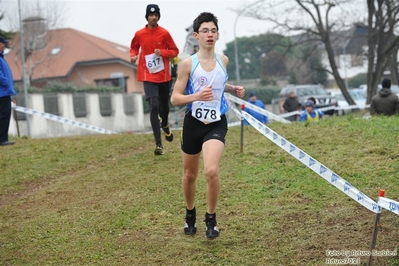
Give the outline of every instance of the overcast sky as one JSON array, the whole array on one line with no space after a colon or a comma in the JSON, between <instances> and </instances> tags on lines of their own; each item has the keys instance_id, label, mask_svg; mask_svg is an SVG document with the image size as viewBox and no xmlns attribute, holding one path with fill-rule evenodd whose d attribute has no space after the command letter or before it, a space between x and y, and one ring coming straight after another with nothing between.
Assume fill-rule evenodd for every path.
<instances>
[{"instance_id":1,"label":"overcast sky","mask_svg":"<svg viewBox=\"0 0 399 266\"><path fill-rule=\"evenodd\" d=\"M151 1L137 0L50 0L53 2L61 2L66 14L62 26L63 28L68 27L130 47L130 42L136 31L142 28L146 25L145 14L147 4L154 3L160 5L161 20L160 18L159 25L167 29L171 34L180 50L183 50L187 33L185 29L192 24L192 22L198 14L205 11L214 13L218 17L219 21L220 36L216 48L217 52L221 53L225 48L226 43L234 41L234 25L237 15L232 9L242 10L246 6L254 2L254 0L217 0L213 1L207 0L176 0L172 1L166 0ZM267 32L270 27L269 23L250 18L241 15L237 21L236 32L236 37L251 36L261 34ZM5 30L10 24L10 17L14 26L19 24L14 22L18 19L18 11L17 0L0 0L0 9L7 17L7 13L15 13L5 20L0 22L0 27ZM49 3L49 1L43 0L21 0L21 13L23 14L29 3L33 1L38 2Z\"/></svg>"},{"instance_id":2,"label":"overcast sky","mask_svg":"<svg viewBox=\"0 0 399 266\"><path fill-rule=\"evenodd\" d=\"M63 11L62 22L58 27L65 28L72 28L129 47L132 38L137 30L143 28L146 24L145 13L147 5L154 3L160 6L161 17L159 24L170 32L180 50L183 51L187 33L185 29L190 26L195 18L202 12L212 12L218 17L220 34L216 47L217 52L222 53L228 43L234 41L234 31L237 37L247 37L262 34L271 30L274 25L269 22L247 17L243 15L239 17L235 29L234 25L238 14L233 10L242 10L259 1L259 0L161 0L154 1L147 0L0 0L0 12L4 12L5 18L0 21L0 28L4 30L19 30L18 3L20 1L22 18L28 13L35 14L31 11L39 8L35 7L40 5L41 9L52 6L60 6ZM357 20L366 14L364 0L351 0L349 5L344 5L335 8L331 15L338 17L343 21ZM281 20L286 15L293 19L292 13L287 13L286 7L293 0L265 0L265 3L279 6L284 8L276 12ZM303 12L296 12L294 16L298 21L313 24L308 15L304 15ZM353 13L345 18L344 13L353 9ZM272 11L266 7L264 11L266 15Z\"/></svg>"}]
</instances>

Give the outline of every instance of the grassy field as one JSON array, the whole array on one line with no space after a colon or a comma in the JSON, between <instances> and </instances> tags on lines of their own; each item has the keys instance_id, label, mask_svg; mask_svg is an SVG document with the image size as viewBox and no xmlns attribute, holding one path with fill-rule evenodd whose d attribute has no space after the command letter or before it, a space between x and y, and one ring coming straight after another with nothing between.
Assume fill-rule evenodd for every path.
<instances>
[{"instance_id":1,"label":"grassy field","mask_svg":"<svg viewBox=\"0 0 399 266\"><path fill-rule=\"evenodd\" d=\"M375 214L354 201L248 125L244 131L244 151L240 154L240 127L229 128L221 170L222 188L217 211L220 237L212 241L205 239L205 225L202 221L206 210L204 177L201 170L198 181L196 201L198 233L193 238L183 234L185 206L181 190L182 167L179 143L179 132L175 131L175 142L164 143L165 155L155 157L152 134L102 135L47 139L14 138L17 144L0 148L0 265L270 265L327 265L327 250L366 251L370 249ZM355 187L376 201L379 189L385 189L387 198L399 200L398 180L399 160L399 117L374 117L368 120L351 114L346 117L332 117L316 123L270 124L271 128L349 182ZM399 245L399 217L384 209L382 213L376 246L377 250L395 250ZM399 265L399 256L373 257L373 265ZM368 256L359 256L361 264L368 263Z\"/></svg>"}]
</instances>

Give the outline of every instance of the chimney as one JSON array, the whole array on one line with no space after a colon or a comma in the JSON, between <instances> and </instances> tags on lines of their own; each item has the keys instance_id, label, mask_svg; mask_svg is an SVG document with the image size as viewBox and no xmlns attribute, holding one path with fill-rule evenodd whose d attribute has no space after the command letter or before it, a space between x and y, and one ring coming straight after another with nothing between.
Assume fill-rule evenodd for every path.
<instances>
[{"instance_id":1,"label":"chimney","mask_svg":"<svg viewBox=\"0 0 399 266\"><path fill-rule=\"evenodd\" d=\"M24 36L25 48L30 55L34 50L37 50L45 48L47 44L47 23L46 19L36 16L34 17L29 17L23 20L23 26Z\"/></svg>"}]
</instances>

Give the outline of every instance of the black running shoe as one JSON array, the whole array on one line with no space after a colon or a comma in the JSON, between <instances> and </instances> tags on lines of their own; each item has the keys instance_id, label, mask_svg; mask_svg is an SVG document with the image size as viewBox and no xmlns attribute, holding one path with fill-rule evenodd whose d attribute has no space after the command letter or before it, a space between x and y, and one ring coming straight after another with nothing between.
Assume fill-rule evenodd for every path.
<instances>
[{"instance_id":1,"label":"black running shoe","mask_svg":"<svg viewBox=\"0 0 399 266\"><path fill-rule=\"evenodd\" d=\"M206 223L206 237L211 240L212 240L218 237L219 235L219 231L216 220L216 213L212 214L210 214L206 213L204 222Z\"/></svg>"},{"instance_id":2,"label":"black running shoe","mask_svg":"<svg viewBox=\"0 0 399 266\"><path fill-rule=\"evenodd\" d=\"M164 126L166 127L162 127L163 131L164 131L166 140L170 142L174 141L173 140L173 135L171 131L170 130L169 126Z\"/></svg>"},{"instance_id":3,"label":"black running shoe","mask_svg":"<svg viewBox=\"0 0 399 266\"><path fill-rule=\"evenodd\" d=\"M196 234L197 229L196 226L196 215L194 214L190 214L186 213L186 215L184 227L184 233L187 235L192 235Z\"/></svg>"},{"instance_id":4,"label":"black running shoe","mask_svg":"<svg viewBox=\"0 0 399 266\"><path fill-rule=\"evenodd\" d=\"M164 154L163 149L163 147L159 145L157 145L155 150L154 151L155 156L156 155L160 155Z\"/></svg>"}]
</instances>

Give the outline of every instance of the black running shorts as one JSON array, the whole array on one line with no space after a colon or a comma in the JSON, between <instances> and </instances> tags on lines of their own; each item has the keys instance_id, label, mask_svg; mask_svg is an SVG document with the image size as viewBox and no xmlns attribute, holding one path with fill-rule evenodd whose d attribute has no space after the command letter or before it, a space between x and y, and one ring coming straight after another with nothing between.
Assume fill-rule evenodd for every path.
<instances>
[{"instance_id":1,"label":"black running shorts","mask_svg":"<svg viewBox=\"0 0 399 266\"><path fill-rule=\"evenodd\" d=\"M157 83L144 81L143 84L144 89L146 97L146 100L153 97L168 98L170 93L170 82Z\"/></svg>"},{"instance_id":2,"label":"black running shorts","mask_svg":"<svg viewBox=\"0 0 399 266\"><path fill-rule=\"evenodd\" d=\"M183 152L194 155L202 151L202 147L203 143L211 139L215 139L219 140L225 144L225 138L228 129L226 116L222 115L220 120L216 122L205 124L192 116L189 110L185 115L183 122L183 127L181 133L181 148Z\"/></svg>"}]
</instances>

